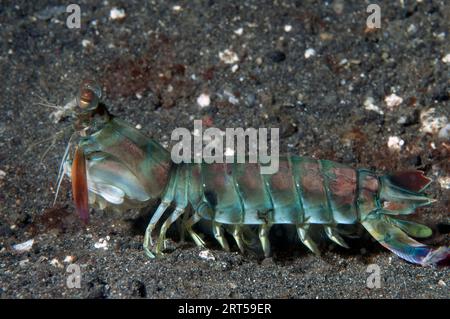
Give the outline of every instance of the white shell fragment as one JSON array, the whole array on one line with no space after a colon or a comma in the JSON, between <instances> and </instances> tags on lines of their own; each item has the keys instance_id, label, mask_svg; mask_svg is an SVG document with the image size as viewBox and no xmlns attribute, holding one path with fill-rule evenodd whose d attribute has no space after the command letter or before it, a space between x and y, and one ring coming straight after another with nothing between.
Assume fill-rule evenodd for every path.
<instances>
[{"instance_id":1,"label":"white shell fragment","mask_svg":"<svg viewBox=\"0 0 450 319\"><path fill-rule=\"evenodd\" d=\"M241 36L243 33L244 29L242 27L237 29L234 31L235 34Z\"/></svg>"},{"instance_id":2,"label":"white shell fragment","mask_svg":"<svg viewBox=\"0 0 450 319\"><path fill-rule=\"evenodd\" d=\"M82 41L82 46L86 48L89 47L93 46L93 44L90 40L84 39Z\"/></svg>"},{"instance_id":3,"label":"white shell fragment","mask_svg":"<svg viewBox=\"0 0 450 319\"><path fill-rule=\"evenodd\" d=\"M197 104L202 108L208 107L210 105L211 101L210 96L208 94L202 93L197 99Z\"/></svg>"},{"instance_id":4,"label":"white shell fragment","mask_svg":"<svg viewBox=\"0 0 450 319\"><path fill-rule=\"evenodd\" d=\"M387 106L389 109L393 109L394 107L398 106L403 102L403 98L400 97L395 94L392 94L385 97L385 102Z\"/></svg>"},{"instance_id":5,"label":"white shell fragment","mask_svg":"<svg viewBox=\"0 0 450 319\"><path fill-rule=\"evenodd\" d=\"M204 250L199 253L199 257L208 261L215 261L215 258L212 253L208 250Z\"/></svg>"},{"instance_id":6,"label":"white shell fragment","mask_svg":"<svg viewBox=\"0 0 450 319\"><path fill-rule=\"evenodd\" d=\"M50 263L53 266L57 268L63 268L63 266L60 261L56 258L55 258L51 260Z\"/></svg>"},{"instance_id":7,"label":"white shell fragment","mask_svg":"<svg viewBox=\"0 0 450 319\"><path fill-rule=\"evenodd\" d=\"M102 249L107 250L108 248L108 237L107 239L101 238L99 238L98 243L97 241L94 245L94 247L98 249Z\"/></svg>"},{"instance_id":8,"label":"white shell fragment","mask_svg":"<svg viewBox=\"0 0 450 319\"><path fill-rule=\"evenodd\" d=\"M383 115L384 113L381 109L381 108L374 104L374 100L373 97L368 97L364 102L364 107L366 110L373 111L379 114Z\"/></svg>"},{"instance_id":9,"label":"white shell fragment","mask_svg":"<svg viewBox=\"0 0 450 319\"><path fill-rule=\"evenodd\" d=\"M316 51L312 48L309 48L305 51L304 55L305 59L307 59L316 55Z\"/></svg>"},{"instance_id":10,"label":"white shell fragment","mask_svg":"<svg viewBox=\"0 0 450 319\"><path fill-rule=\"evenodd\" d=\"M34 242L34 239L29 239L31 240L25 241L25 242L13 245L12 248L17 251L22 252L29 251L31 249Z\"/></svg>"},{"instance_id":11,"label":"white shell fragment","mask_svg":"<svg viewBox=\"0 0 450 319\"><path fill-rule=\"evenodd\" d=\"M450 53L448 54L446 54L442 59L443 62L447 64L450 64Z\"/></svg>"},{"instance_id":12,"label":"white shell fragment","mask_svg":"<svg viewBox=\"0 0 450 319\"><path fill-rule=\"evenodd\" d=\"M285 25L284 28L285 33L286 32L290 32L292 30L292 26L290 25Z\"/></svg>"},{"instance_id":13,"label":"white shell fragment","mask_svg":"<svg viewBox=\"0 0 450 319\"><path fill-rule=\"evenodd\" d=\"M115 7L110 10L110 19L113 20L121 20L125 18L126 16L125 10Z\"/></svg>"},{"instance_id":14,"label":"white shell fragment","mask_svg":"<svg viewBox=\"0 0 450 319\"><path fill-rule=\"evenodd\" d=\"M219 56L220 60L226 64L233 64L239 61L239 58L236 53L228 49L225 50L219 53Z\"/></svg>"},{"instance_id":15,"label":"white shell fragment","mask_svg":"<svg viewBox=\"0 0 450 319\"><path fill-rule=\"evenodd\" d=\"M176 12L180 12L182 9L183 8L179 5L174 5L172 8L172 10Z\"/></svg>"},{"instance_id":16,"label":"white shell fragment","mask_svg":"<svg viewBox=\"0 0 450 319\"><path fill-rule=\"evenodd\" d=\"M404 144L404 140L403 140L396 136L390 136L388 140L388 148L394 151L398 151L401 150L401 149Z\"/></svg>"}]
</instances>

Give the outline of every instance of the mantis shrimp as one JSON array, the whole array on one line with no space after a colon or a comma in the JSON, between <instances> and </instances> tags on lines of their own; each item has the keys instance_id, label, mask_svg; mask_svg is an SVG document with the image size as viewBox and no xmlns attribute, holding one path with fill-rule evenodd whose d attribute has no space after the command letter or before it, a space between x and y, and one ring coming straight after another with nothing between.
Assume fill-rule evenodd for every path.
<instances>
[{"instance_id":1,"label":"mantis shrimp","mask_svg":"<svg viewBox=\"0 0 450 319\"><path fill-rule=\"evenodd\" d=\"M101 90L94 82L84 81L79 93L74 126L78 139L74 155L67 150L63 160L64 173L71 179L75 207L81 218L87 223L90 204L103 209L110 207L121 210L144 207L153 199L161 200L146 229L143 246L145 253L152 258L163 253L166 232L175 221L182 220L182 226L198 246L205 246L204 240L195 230L195 224L202 220L210 221L212 233L224 250L230 250L224 231L230 232L241 252L245 249L244 229L250 225L258 227L258 235L265 257L270 255L269 231L273 224L289 224L295 227L300 241L316 254L320 252L310 233L310 226L314 224L322 226L328 238L342 247L348 247L339 231L339 225L361 224L375 240L398 256L412 263L423 265L434 265L443 261L448 262L450 247L433 248L423 244L410 237L422 238L430 236L432 232L427 226L397 218L410 214L418 207L428 205L434 201L422 193L432 181L420 171L409 171L379 176L369 170L351 168L335 162L296 156L284 156L279 158L279 170L273 174L260 174L259 163L173 163L169 152L158 143L109 113L105 105L100 102ZM156 243L153 243L152 234L164 213L171 205L175 208L163 222Z\"/></svg>"}]
</instances>

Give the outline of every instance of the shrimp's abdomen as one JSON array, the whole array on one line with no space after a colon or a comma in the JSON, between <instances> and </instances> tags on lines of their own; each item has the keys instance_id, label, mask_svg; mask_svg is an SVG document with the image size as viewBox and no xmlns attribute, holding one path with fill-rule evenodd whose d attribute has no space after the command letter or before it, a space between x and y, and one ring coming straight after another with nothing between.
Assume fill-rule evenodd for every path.
<instances>
[{"instance_id":1,"label":"shrimp's abdomen","mask_svg":"<svg viewBox=\"0 0 450 319\"><path fill-rule=\"evenodd\" d=\"M356 203L358 194L357 189L357 171L343 165L329 161L322 161L303 157L292 156L280 158L278 171L273 174L261 174L260 164L244 163L234 163L192 164L192 183L203 187L197 187L197 194L193 197L201 202L198 206L203 207L202 217L226 224L244 224L248 225L273 224L289 224L300 225L305 223L314 224L351 224L356 222L358 218Z\"/></svg>"}]
</instances>

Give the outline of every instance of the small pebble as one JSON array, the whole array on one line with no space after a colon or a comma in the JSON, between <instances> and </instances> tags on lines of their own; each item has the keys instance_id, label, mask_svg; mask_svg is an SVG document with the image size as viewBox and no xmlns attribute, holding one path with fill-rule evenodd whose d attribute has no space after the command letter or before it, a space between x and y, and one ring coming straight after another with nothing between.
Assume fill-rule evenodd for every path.
<instances>
[{"instance_id":1,"label":"small pebble","mask_svg":"<svg viewBox=\"0 0 450 319\"><path fill-rule=\"evenodd\" d=\"M90 47L94 45L93 44L90 40L84 39L82 41L82 46L86 48L86 47Z\"/></svg>"},{"instance_id":2,"label":"small pebble","mask_svg":"<svg viewBox=\"0 0 450 319\"><path fill-rule=\"evenodd\" d=\"M228 102L234 105L238 104L239 103L239 99L231 92L227 90L224 90L223 95L224 93L224 95L228 100Z\"/></svg>"},{"instance_id":3,"label":"small pebble","mask_svg":"<svg viewBox=\"0 0 450 319\"><path fill-rule=\"evenodd\" d=\"M412 34L416 32L417 31L417 27L413 24L412 24L407 28L407 32Z\"/></svg>"},{"instance_id":4,"label":"small pebble","mask_svg":"<svg viewBox=\"0 0 450 319\"><path fill-rule=\"evenodd\" d=\"M61 264L57 258L55 258L51 260L50 263L53 266L57 268L63 268L63 265Z\"/></svg>"},{"instance_id":5,"label":"small pebble","mask_svg":"<svg viewBox=\"0 0 450 319\"><path fill-rule=\"evenodd\" d=\"M339 15L343 13L345 5L345 1L343 0L334 0L332 4L332 7L335 13Z\"/></svg>"},{"instance_id":6,"label":"small pebble","mask_svg":"<svg viewBox=\"0 0 450 319\"><path fill-rule=\"evenodd\" d=\"M110 10L110 19L115 20L121 20L125 18L126 16L125 11L126 10L115 7Z\"/></svg>"},{"instance_id":7,"label":"small pebble","mask_svg":"<svg viewBox=\"0 0 450 319\"><path fill-rule=\"evenodd\" d=\"M396 136L390 136L388 139L388 148L392 150L397 151L401 150L401 149L404 144L404 140L403 140Z\"/></svg>"},{"instance_id":8,"label":"small pebble","mask_svg":"<svg viewBox=\"0 0 450 319\"><path fill-rule=\"evenodd\" d=\"M22 267L26 265L29 261L29 259L22 259L24 260L19 261L19 265Z\"/></svg>"},{"instance_id":9,"label":"small pebble","mask_svg":"<svg viewBox=\"0 0 450 319\"><path fill-rule=\"evenodd\" d=\"M292 30L292 26L290 25L285 25L284 28L285 33L286 32L290 32Z\"/></svg>"},{"instance_id":10,"label":"small pebble","mask_svg":"<svg viewBox=\"0 0 450 319\"><path fill-rule=\"evenodd\" d=\"M34 239L29 239L31 240L25 241L25 242L13 245L12 248L17 251L22 252L29 251L31 249L34 242Z\"/></svg>"},{"instance_id":11,"label":"small pebble","mask_svg":"<svg viewBox=\"0 0 450 319\"><path fill-rule=\"evenodd\" d=\"M439 286L443 287L447 286L445 282L443 280L439 280L438 283Z\"/></svg>"},{"instance_id":12,"label":"small pebble","mask_svg":"<svg viewBox=\"0 0 450 319\"><path fill-rule=\"evenodd\" d=\"M371 111L373 111L379 114L383 115L384 113L378 106L374 104L374 98L372 97L367 97L363 104L365 109Z\"/></svg>"},{"instance_id":13,"label":"small pebble","mask_svg":"<svg viewBox=\"0 0 450 319\"><path fill-rule=\"evenodd\" d=\"M240 67L236 64L232 66L231 70L234 74L238 69Z\"/></svg>"},{"instance_id":14,"label":"small pebble","mask_svg":"<svg viewBox=\"0 0 450 319\"><path fill-rule=\"evenodd\" d=\"M59 15L66 12L66 7L65 5L62 5L58 6L50 6L40 11L35 14L36 18L42 20L50 20L50 19Z\"/></svg>"},{"instance_id":15,"label":"small pebble","mask_svg":"<svg viewBox=\"0 0 450 319\"><path fill-rule=\"evenodd\" d=\"M442 58L442 60L443 62L447 64L450 64L450 53L446 55Z\"/></svg>"},{"instance_id":16,"label":"small pebble","mask_svg":"<svg viewBox=\"0 0 450 319\"><path fill-rule=\"evenodd\" d=\"M203 250L199 253L199 257L208 261L215 261L215 258L212 253L208 250Z\"/></svg>"},{"instance_id":17,"label":"small pebble","mask_svg":"<svg viewBox=\"0 0 450 319\"><path fill-rule=\"evenodd\" d=\"M256 97L255 94L251 93L245 98L245 103L248 107L252 107L254 106L256 101Z\"/></svg>"},{"instance_id":18,"label":"small pebble","mask_svg":"<svg viewBox=\"0 0 450 319\"><path fill-rule=\"evenodd\" d=\"M176 12L180 12L182 9L183 8L179 5L176 5L172 7L172 10Z\"/></svg>"},{"instance_id":19,"label":"small pebble","mask_svg":"<svg viewBox=\"0 0 450 319\"><path fill-rule=\"evenodd\" d=\"M267 57L274 62L277 63L284 61L286 58L286 56L284 52L277 50L276 50L267 54Z\"/></svg>"},{"instance_id":20,"label":"small pebble","mask_svg":"<svg viewBox=\"0 0 450 319\"><path fill-rule=\"evenodd\" d=\"M2 170L0 170L0 180L5 178L6 174L6 172Z\"/></svg>"},{"instance_id":21,"label":"small pebble","mask_svg":"<svg viewBox=\"0 0 450 319\"><path fill-rule=\"evenodd\" d=\"M402 125L406 123L407 122L407 118L406 116L402 116L398 119L397 124L398 124Z\"/></svg>"},{"instance_id":22,"label":"small pebble","mask_svg":"<svg viewBox=\"0 0 450 319\"><path fill-rule=\"evenodd\" d=\"M239 58L236 53L228 49L225 50L219 53L219 56L220 60L226 64L233 64L239 61Z\"/></svg>"},{"instance_id":23,"label":"small pebble","mask_svg":"<svg viewBox=\"0 0 450 319\"><path fill-rule=\"evenodd\" d=\"M98 249L102 249L107 250L108 248L108 241L102 238L100 238L94 245L94 247Z\"/></svg>"},{"instance_id":24,"label":"small pebble","mask_svg":"<svg viewBox=\"0 0 450 319\"><path fill-rule=\"evenodd\" d=\"M316 51L314 49L310 48L309 48L305 51L304 55L305 59L309 59L309 58L314 56L316 55Z\"/></svg>"},{"instance_id":25,"label":"small pebble","mask_svg":"<svg viewBox=\"0 0 450 319\"><path fill-rule=\"evenodd\" d=\"M237 29L234 31L235 34L241 36L243 33L243 28L242 27Z\"/></svg>"},{"instance_id":26,"label":"small pebble","mask_svg":"<svg viewBox=\"0 0 450 319\"><path fill-rule=\"evenodd\" d=\"M391 94L391 95L385 97L385 102L388 107L388 108L392 110L394 107L398 106L403 102L403 98L400 97L395 94Z\"/></svg>"},{"instance_id":27,"label":"small pebble","mask_svg":"<svg viewBox=\"0 0 450 319\"><path fill-rule=\"evenodd\" d=\"M208 107L209 106L211 102L209 94L203 93L197 98L197 104L202 108Z\"/></svg>"}]
</instances>

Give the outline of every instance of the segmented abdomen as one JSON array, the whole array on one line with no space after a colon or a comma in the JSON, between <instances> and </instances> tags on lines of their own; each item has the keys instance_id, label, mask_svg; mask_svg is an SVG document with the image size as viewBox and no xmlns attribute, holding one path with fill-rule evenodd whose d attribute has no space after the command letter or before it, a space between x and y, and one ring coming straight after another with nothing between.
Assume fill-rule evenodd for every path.
<instances>
[{"instance_id":1,"label":"segmented abdomen","mask_svg":"<svg viewBox=\"0 0 450 319\"><path fill-rule=\"evenodd\" d=\"M190 201L196 211L204 218L227 224L295 224L299 225L304 223L319 224L353 224L359 219L359 210L370 211L376 208L375 193L379 185L372 189L370 183L377 183L376 177L368 171L363 170L358 171L341 164L325 160L317 160L305 157L292 156L280 158L278 172L271 175L261 175L259 164L244 163L218 164L188 164L190 177L189 194Z\"/></svg>"}]
</instances>

